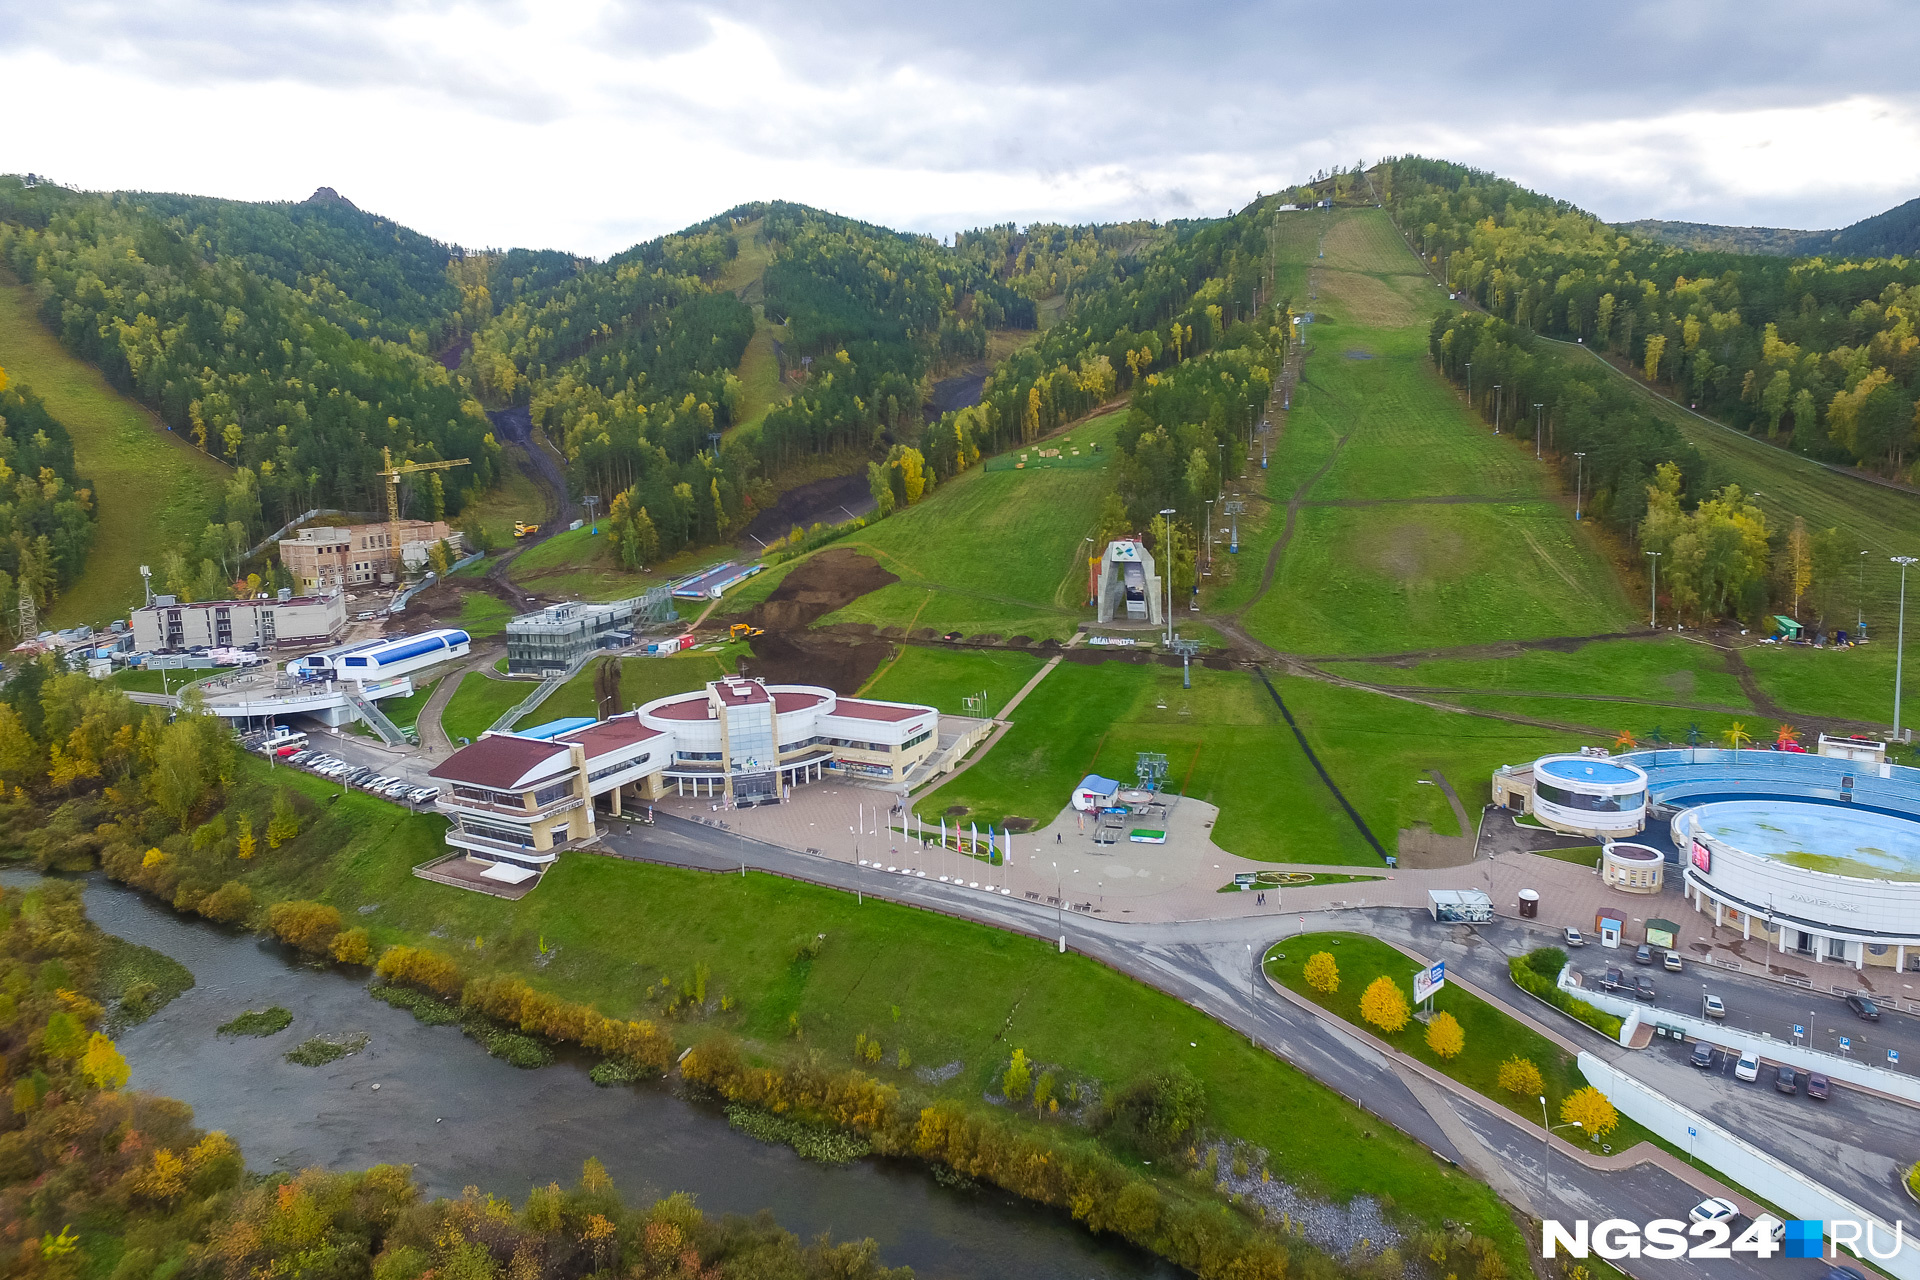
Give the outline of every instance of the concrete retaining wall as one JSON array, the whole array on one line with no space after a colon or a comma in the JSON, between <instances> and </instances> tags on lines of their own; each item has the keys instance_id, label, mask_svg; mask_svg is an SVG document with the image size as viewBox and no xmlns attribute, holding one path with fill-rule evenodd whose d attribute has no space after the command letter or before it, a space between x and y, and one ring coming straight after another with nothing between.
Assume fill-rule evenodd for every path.
<instances>
[{"instance_id":1,"label":"concrete retaining wall","mask_svg":"<svg viewBox=\"0 0 1920 1280\"><path fill-rule=\"evenodd\" d=\"M1618 1110L1762 1199L1780 1207L1791 1217L1823 1220L1855 1220L1863 1224L1863 1239L1884 1252L1893 1246L1893 1226L1724 1129L1585 1051L1577 1059L1584 1077L1610 1099ZM1889 1260L1875 1259L1875 1264L1898 1280L1920 1280L1920 1251L1908 1242ZM1675 1205L1670 1216L1684 1219L1689 1205Z\"/></svg>"}]
</instances>

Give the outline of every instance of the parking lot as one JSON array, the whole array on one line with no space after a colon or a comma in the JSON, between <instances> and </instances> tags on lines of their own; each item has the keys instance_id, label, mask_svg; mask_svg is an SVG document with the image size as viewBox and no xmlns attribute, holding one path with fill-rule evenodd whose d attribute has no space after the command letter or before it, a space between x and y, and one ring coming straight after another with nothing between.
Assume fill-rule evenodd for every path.
<instances>
[{"instance_id":1,"label":"parking lot","mask_svg":"<svg viewBox=\"0 0 1920 1280\"><path fill-rule=\"evenodd\" d=\"M440 790L431 780L421 780L418 760L410 758L401 761L382 758L366 759L367 753L333 740L319 740L319 735L298 734L290 740L285 734L252 733L241 739L244 748L270 758L277 767L295 768L415 809L430 809Z\"/></svg>"}]
</instances>

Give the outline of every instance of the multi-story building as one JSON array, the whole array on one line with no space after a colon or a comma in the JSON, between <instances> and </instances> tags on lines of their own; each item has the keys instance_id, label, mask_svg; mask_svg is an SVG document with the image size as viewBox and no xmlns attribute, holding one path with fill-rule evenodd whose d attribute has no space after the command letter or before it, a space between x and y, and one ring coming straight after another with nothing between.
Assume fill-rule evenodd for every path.
<instances>
[{"instance_id":1,"label":"multi-story building","mask_svg":"<svg viewBox=\"0 0 1920 1280\"><path fill-rule=\"evenodd\" d=\"M474 863L491 864L477 874L508 884L520 884L550 866L561 850L598 840L597 812L618 816L629 802L649 802L667 794L710 796L745 803L777 803L796 785L828 777L853 777L903 784L936 751L939 714L933 707L840 697L829 689L728 678L699 691L660 698L630 713L540 736L541 730L486 734L430 771L444 788L436 806L451 820L446 843Z\"/></svg>"},{"instance_id":2,"label":"multi-story building","mask_svg":"<svg viewBox=\"0 0 1920 1280\"><path fill-rule=\"evenodd\" d=\"M660 586L637 598L607 602L565 602L512 618L506 628L508 671L515 674L541 675L564 670L597 648L631 643L634 626L675 621L678 616L673 607L670 587Z\"/></svg>"},{"instance_id":3,"label":"multi-story building","mask_svg":"<svg viewBox=\"0 0 1920 1280\"><path fill-rule=\"evenodd\" d=\"M184 603L169 595L156 596L151 604L133 610L131 617L135 649L147 651L174 651L200 647L269 648L280 645L324 643L338 636L347 622L344 595L338 591L301 597L284 588L276 597Z\"/></svg>"},{"instance_id":4,"label":"multi-story building","mask_svg":"<svg viewBox=\"0 0 1920 1280\"><path fill-rule=\"evenodd\" d=\"M309 527L298 530L294 537L279 541L281 562L303 592L326 587L354 586L394 580L396 560L415 567L426 562L429 547L444 539L456 545L459 535L444 521L403 520L391 525L385 523L345 526Z\"/></svg>"}]
</instances>

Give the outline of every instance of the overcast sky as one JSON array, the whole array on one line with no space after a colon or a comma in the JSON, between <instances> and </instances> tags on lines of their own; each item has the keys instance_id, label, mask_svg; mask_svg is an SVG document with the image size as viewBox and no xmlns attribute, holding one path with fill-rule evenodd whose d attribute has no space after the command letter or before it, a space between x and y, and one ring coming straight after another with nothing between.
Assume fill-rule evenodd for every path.
<instances>
[{"instance_id":1,"label":"overcast sky","mask_svg":"<svg viewBox=\"0 0 1920 1280\"><path fill-rule=\"evenodd\" d=\"M1837 227L1920 194L1920 22L1912 0L1673 0L1636 4L1185 1L912 3L748 0L410 0L0 0L0 171L39 172L81 187L178 190L248 199L301 199L321 184L429 234L467 245L557 247L602 256L749 199L786 198L938 236L988 222L1218 215L1327 166L1415 151L1487 167L1616 220L1650 217L1805 228Z\"/></svg>"}]
</instances>

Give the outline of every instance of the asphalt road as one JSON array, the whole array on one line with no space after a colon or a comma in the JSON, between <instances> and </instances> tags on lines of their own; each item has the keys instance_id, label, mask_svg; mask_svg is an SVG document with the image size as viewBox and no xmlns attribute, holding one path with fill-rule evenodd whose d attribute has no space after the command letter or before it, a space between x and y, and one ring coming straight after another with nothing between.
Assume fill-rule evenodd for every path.
<instances>
[{"instance_id":1,"label":"asphalt road","mask_svg":"<svg viewBox=\"0 0 1920 1280\"><path fill-rule=\"evenodd\" d=\"M1447 1106L1481 1149L1464 1154L1383 1055L1344 1028L1298 1009L1255 982L1254 963L1270 944L1297 933L1352 928L1360 922L1353 911L1174 924L1128 925L1029 902L887 873L765 845L721 827L659 815L654 825L611 830L602 846L616 855L716 871L758 868L941 911L998 927L1054 939L1063 930L1069 947L1185 1001L1276 1054L1451 1161L1493 1166L1493 1177L1511 1184L1502 1192L1526 1212L1562 1220L1683 1217L1700 1195L1680 1180L1651 1165L1611 1173L1587 1168L1563 1154L1549 1155L1537 1129L1498 1107L1427 1087L1436 1104ZM1778 1280L1820 1276L1824 1268L1742 1257L1710 1262L1640 1260L1634 1273L1646 1280L1702 1276ZM1364 913L1369 920L1401 918L1409 934L1417 931L1410 913ZM1504 971L1493 947L1484 942L1461 948L1482 950Z\"/></svg>"}]
</instances>

